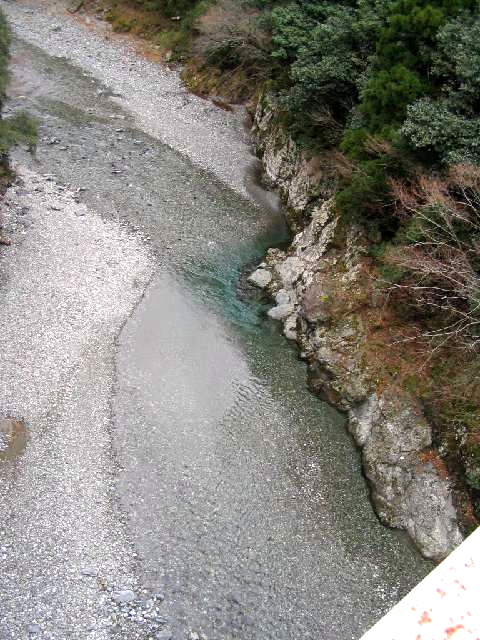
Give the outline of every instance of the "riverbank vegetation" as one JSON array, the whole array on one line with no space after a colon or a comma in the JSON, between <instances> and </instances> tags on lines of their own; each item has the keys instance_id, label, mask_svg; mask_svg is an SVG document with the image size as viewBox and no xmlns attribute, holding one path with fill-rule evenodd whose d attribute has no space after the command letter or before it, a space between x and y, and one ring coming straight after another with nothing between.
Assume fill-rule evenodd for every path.
<instances>
[{"instance_id":1,"label":"riverbank vegetation","mask_svg":"<svg viewBox=\"0 0 480 640\"><path fill-rule=\"evenodd\" d=\"M37 138L37 130L35 122L24 112L20 112L7 119L0 117L0 187L3 191L11 176L8 161L8 152L11 147L16 144L26 144L30 149L34 149ZM6 91L9 77L8 71L10 40L10 33L6 19L2 11L0 9L0 112L6 97Z\"/></svg>"},{"instance_id":2,"label":"riverbank vegetation","mask_svg":"<svg viewBox=\"0 0 480 640\"><path fill-rule=\"evenodd\" d=\"M265 91L275 106L279 125L287 129L297 144L313 155L331 153L338 163L336 205L347 224L354 222L365 228L371 241L370 254L379 289L383 291L396 334L390 335L398 354L398 345L406 344L405 357L417 359L416 373L398 363L389 373L420 397L437 428L439 450L462 474L480 516L480 12L476 0L128 0L95 0L117 31L131 31L149 38L171 59L185 61L184 79L192 90L232 101L255 101ZM410 372L402 378L402 369Z\"/></svg>"},{"instance_id":3,"label":"riverbank vegetation","mask_svg":"<svg viewBox=\"0 0 480 640\"><path fill-rule=\"evenodd\" d=\"M467 0L360 0L344 3L318 2L291 3L271 8L271 56L283 66L273 74L273 91L287 127L300 145L313 150L340 152L337 205L346 220L364 225L371 240L371 256L377 269L379 285L386 291L389 308L395 313L399 332L391 338L398 344L414 343L419 369L402 380L421 398L438 428L438 444L456 468L460 466L480 514L480 354L480 91L480 16L477 3Z\"/></svg>"}]
</instances>

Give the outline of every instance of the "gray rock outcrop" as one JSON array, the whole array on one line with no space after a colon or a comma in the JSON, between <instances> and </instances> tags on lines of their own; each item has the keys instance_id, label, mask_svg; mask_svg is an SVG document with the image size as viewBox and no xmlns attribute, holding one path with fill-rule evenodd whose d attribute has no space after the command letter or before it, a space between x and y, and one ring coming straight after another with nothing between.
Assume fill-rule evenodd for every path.
<instances>
[{"instance_id":1,"label":"gray rock outcrop","mask_svg":"<svg viewBox=\"0 0 480 640\"><path fill-rule=\"evenodd\" d=\"M432 447L432 429L415 397L403 389L393 385L379 388L374 373L366 368L362 356L368 337L358 310L367 304L375 307L376 302L366 257L368 242L362 229L352 224L345 229L334 210L332 196L335 188L328 171L322 172L312 158L308 159L282 129L276 125L274 111L264 99L257 108L254 131L267 176L271 184L279 189L287 206L292 227L297 232L288 251L271 249L260 267L250 278L251 282L266 290L275 302L268 315L282 322L285 336L297 342L303 357L308 363L310 387L320 396L348 414L350 430L361 450L365 474L370 484L373 504L381 520L387 525L406 530L425 557L440 561L462 541L448 476Z\"/></svg>"}]
</instances>

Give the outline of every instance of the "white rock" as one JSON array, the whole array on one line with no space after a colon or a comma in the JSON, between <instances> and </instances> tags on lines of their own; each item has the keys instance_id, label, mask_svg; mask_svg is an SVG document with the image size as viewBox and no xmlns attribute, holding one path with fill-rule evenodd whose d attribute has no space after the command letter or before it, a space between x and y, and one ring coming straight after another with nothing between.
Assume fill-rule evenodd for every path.
<instances>
[{"instance_id":1,"label":"white rock","mask_svg":"<svg viewBox=\"0 0 480 640\"><path fill-rule=\"evenodd\" d=\"M275 320L282 320L286 318L291 314L292 314L294 310L294 306L291 304L281 304L274 307L268 311L268 316Z\"/></svg>"},{"instance_id":2,"label":"white rock","mask_svg":"<svg viewBox=\"0 0 480 640\"><path fill-rule=\"evenodd\" d=\"M275 300L278 306L279 305L291 304L291 298L288 292L284 289L282 289L276 294L275 299Z\"/></svg>"},{"instance_id":3,"label":"white rock","mask_svg":"<svg viewBox=\"0 0 480 640\"><path fill-rule=\"evenodd\" d=\"M288 316L285 322L283 332L286 338L293 341L297 340L297 314L293 313L289 316Z\"/></svg>"},{"instance_id":4,"label":"white rock","mask_svg":"<svg viewBox=\"0 0 480 640\"><path fill-rule=\"evenodd\" d=\"M282 284L287 288L292 288L294 283L299 279L305 267L304 262L296 256L290 256L280 263L275 265L275 270Z\"/></svg>"},{"instance_id":5,"label":"white rock","mask_svg":"<svg viewBox=\"0 0 480 640\"><path fill-rule=\"evenodd\" d=\"M269 285L272 280L272 275L270 271L263 268L259 268L251 274L248 278L248 282L258 287L258 288L265 289Z\"/></svg>"},{"instance_id":6,"label":"white rock","mask_svg":"<svg viewBox=\"0 0 480 640\"><path fill-rule=\"evenodd\" d=\"M114 592L113 599L114 601L120 604L125 603L132 602L135 598L135 593L131 590L122 590L115 593Z\"/></svg>"}]
</instances>

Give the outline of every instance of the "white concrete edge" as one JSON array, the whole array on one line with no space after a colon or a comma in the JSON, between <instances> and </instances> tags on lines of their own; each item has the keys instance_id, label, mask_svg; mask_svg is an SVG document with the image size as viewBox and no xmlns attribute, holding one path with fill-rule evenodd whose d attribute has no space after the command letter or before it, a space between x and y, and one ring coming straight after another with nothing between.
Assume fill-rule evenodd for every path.
<instances>
[{"instance_id":1,"label":"white concrete edge","mask_svg":"<svg viewBox=\"0 0 480 640\"><path fill-rule=\"evenodd\" d=\"M373 627L360 640L480 640L480 526L454 551Z\"/></svg>"}]
</instances>

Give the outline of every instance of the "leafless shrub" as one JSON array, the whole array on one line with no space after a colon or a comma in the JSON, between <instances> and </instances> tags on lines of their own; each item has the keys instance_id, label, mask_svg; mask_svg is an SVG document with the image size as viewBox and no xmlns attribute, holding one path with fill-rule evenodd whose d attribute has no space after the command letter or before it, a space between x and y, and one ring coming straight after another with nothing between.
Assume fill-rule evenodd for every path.
<instances>
[{"instance_id":1,"label":"leafless shrub","mask_svg":"<svg viewBox=\"0 0 480 640\"><path fill-rule=\"evenodd\" d=\"M269 57L268 36L266 32L259 27L258 19L261 13L241 0L220 0L198 21L197 28L198 35L195 46L196 53L210 62L218 66L224 71L236 72L240 69L248 70L249 77L261 76L264 72Z\"/></svg>"},{"instance_id":2,"label":"leafless shrub","mask_svg":"<svg viewBox=\"0 0 480 640\"><path fill-rule=\"evenodd\" d=\"M312 113L311 118L313 122L333 131L340 135L344 129L344 125L338 121L335 117L331 108L327 105L323 105L319 107Z\"/></svg>"},{"instance_id":3,"label":"leafless shrub","mask_svg":"<svg viewBox=\"0 0 480 640\"><path fill-rule=\"evenodd\" d=\"M337 175L344 180L349 180L352 176L355 170L356 166L354 162L343 153L337 149L329 150L329 157Z\"/></svg>"},{"instance_id":4,"label":"leafless shrub","mask_svg":"<svg viewBox=\"0 0 480 640\"><path fill-rule=\"evenodd\" d=\"M480 346L480 171L476 168L458 166L452 168L446 180L433 176L420 176L416 183L408 185L399 181L392 181L391 186L397 205L397 209L404 222L404 243L390 248L385 257L386 262L404 272L400 282L392 285L392 289L406 293L410 303L431 319L419 337L437 350L449 342L473 351L478 351Z\"/></svg>"},{"instance_id":5,"label":"leafless shrub","mask_svg":"<svg viewBox=\"0 0 480 640\"><path fill-rule=\"evenodd\" d=\"M392 144L383 138L377 136L369 135L365 142L365 150L368 151L374 155L382 156L383 155L392 157L398 154L394 149Z\"/></svg>"}]
</instances>

